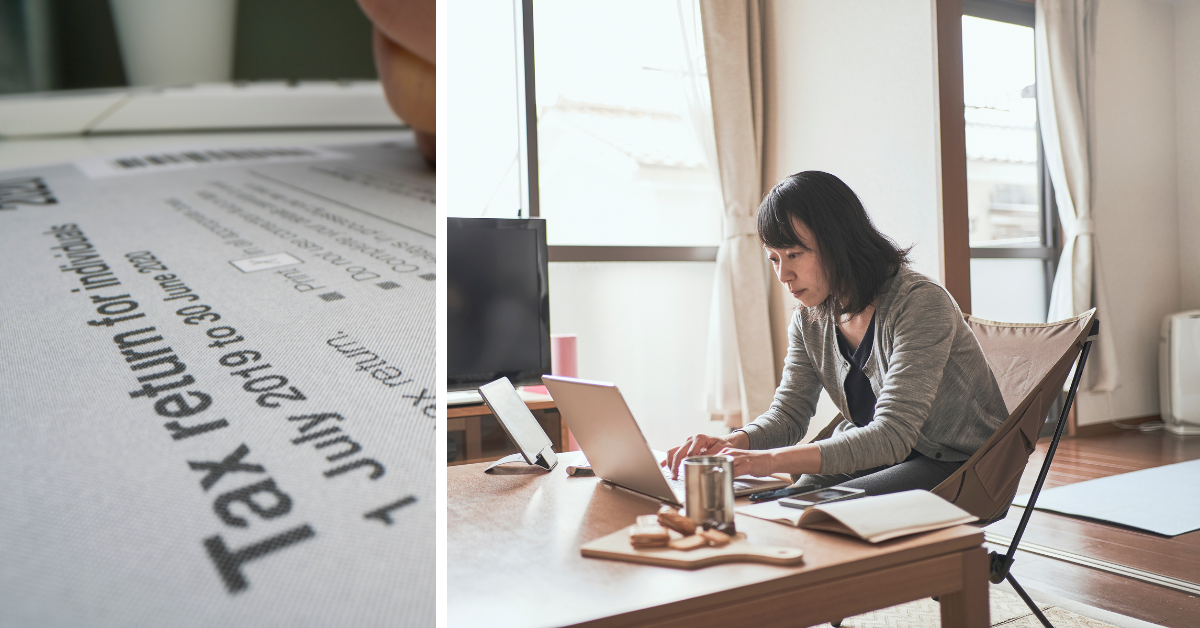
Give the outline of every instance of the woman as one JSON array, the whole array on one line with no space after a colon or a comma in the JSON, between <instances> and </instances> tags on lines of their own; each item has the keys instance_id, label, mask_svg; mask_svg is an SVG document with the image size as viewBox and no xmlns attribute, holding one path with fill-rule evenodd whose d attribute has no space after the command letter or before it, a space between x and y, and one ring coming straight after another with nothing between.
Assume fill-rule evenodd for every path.
<instances>
[{"instance_id":1,"label":"woman","mask_svg":"<svg viewBox=\"0 0 1200 628\"><path fill-rule=\"evenodd\" d=\"M666 462L675 477L684 457L716 453L733 455L735 473L762 476L783 472L802 476L796 484L861 488L871 495L934 487L954 472L1008 417L1004 401L979 345L951 296L937 282L906 267L907 253L874 228L857 196L837 176L810 170L788 177L769 192L757 211L758 234L777 277L799 302L789 327L790 342L783 377L770 408L751 423L724 437L697 435L670 452ZM823 387L844 416L831 438L812 444L798 444L806 433Z\"/></svg>"}]
</instances>

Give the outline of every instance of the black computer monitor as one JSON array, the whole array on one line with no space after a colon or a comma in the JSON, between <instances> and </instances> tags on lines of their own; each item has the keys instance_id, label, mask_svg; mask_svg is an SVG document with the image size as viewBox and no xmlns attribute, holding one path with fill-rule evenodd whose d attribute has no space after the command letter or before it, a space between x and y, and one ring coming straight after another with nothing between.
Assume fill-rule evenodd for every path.
<instances>
[{"instance_id":1,"label":"black computer monitor","mask_svg":"<svg viewBox=\"0 0 1200 628\"><path fill-rule=\"evenodd\" d=\"M447 390L468 390L505 376L515 385L540 384L540 376L551 372L548 284L548 257L544 219L447 218Z\"/></svg>"}]
</instances>

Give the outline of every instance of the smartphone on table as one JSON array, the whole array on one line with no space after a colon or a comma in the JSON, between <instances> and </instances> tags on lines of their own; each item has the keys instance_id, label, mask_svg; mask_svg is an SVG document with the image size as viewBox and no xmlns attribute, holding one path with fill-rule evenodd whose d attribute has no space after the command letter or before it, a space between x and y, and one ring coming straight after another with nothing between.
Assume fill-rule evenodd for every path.
<instances>
[{"instance_id":1,"label":"smartphone on table","mask_svg":"<svg viewBox=\"0 0 1200 628\"><path fill-rule=\"evenodd\" d=\"M779 499L780 505L787 507L799 509L805 509L814 505L858 497L864 495L865 491L861 489L838 487L829 487L798 494L788 498Z\"/></svg>"}]
</instances>

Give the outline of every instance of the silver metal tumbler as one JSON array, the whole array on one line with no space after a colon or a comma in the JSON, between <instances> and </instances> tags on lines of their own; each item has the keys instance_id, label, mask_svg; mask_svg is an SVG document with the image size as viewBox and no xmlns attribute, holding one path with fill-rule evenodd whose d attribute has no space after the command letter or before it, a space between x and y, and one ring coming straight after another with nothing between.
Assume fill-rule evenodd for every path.
<instances>
[{"instance_id":1,"label":"silver metal tumbler","mask_svg":"<svg viewBox=\"0 0 1200 628\"><path fill-rule=\"evenodd\" d=\"M733 457L726 455L689 457L684 459L685 497L685 514L698 525L704 525L707 521L719 525L734 523Z\"/></svg>"}]
</instances>

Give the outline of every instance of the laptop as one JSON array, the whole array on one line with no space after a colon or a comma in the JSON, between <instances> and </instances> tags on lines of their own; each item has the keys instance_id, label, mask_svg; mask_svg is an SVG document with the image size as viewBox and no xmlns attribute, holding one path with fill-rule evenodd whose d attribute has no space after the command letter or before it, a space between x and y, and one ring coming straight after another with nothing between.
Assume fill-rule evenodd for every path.
<instances>
[{"instance_id":1,"label":"laptop","mask_svg":"<svg viewBox=\"0 0 1200 628\"><path fill-rule=\"evenodd\" d=\"M684 486L682 465L679 480L669 479L670 471L659 466L659 460L647 443L637 423L615 384L549 375L543 375L543 380L568 426L597 476L611 483L674 505L682 505L684 501ZM734 481L735 494L740 495L787 486L789 482L773 478L756 478L741 476Z\"/></svg>"}]
</instances>

